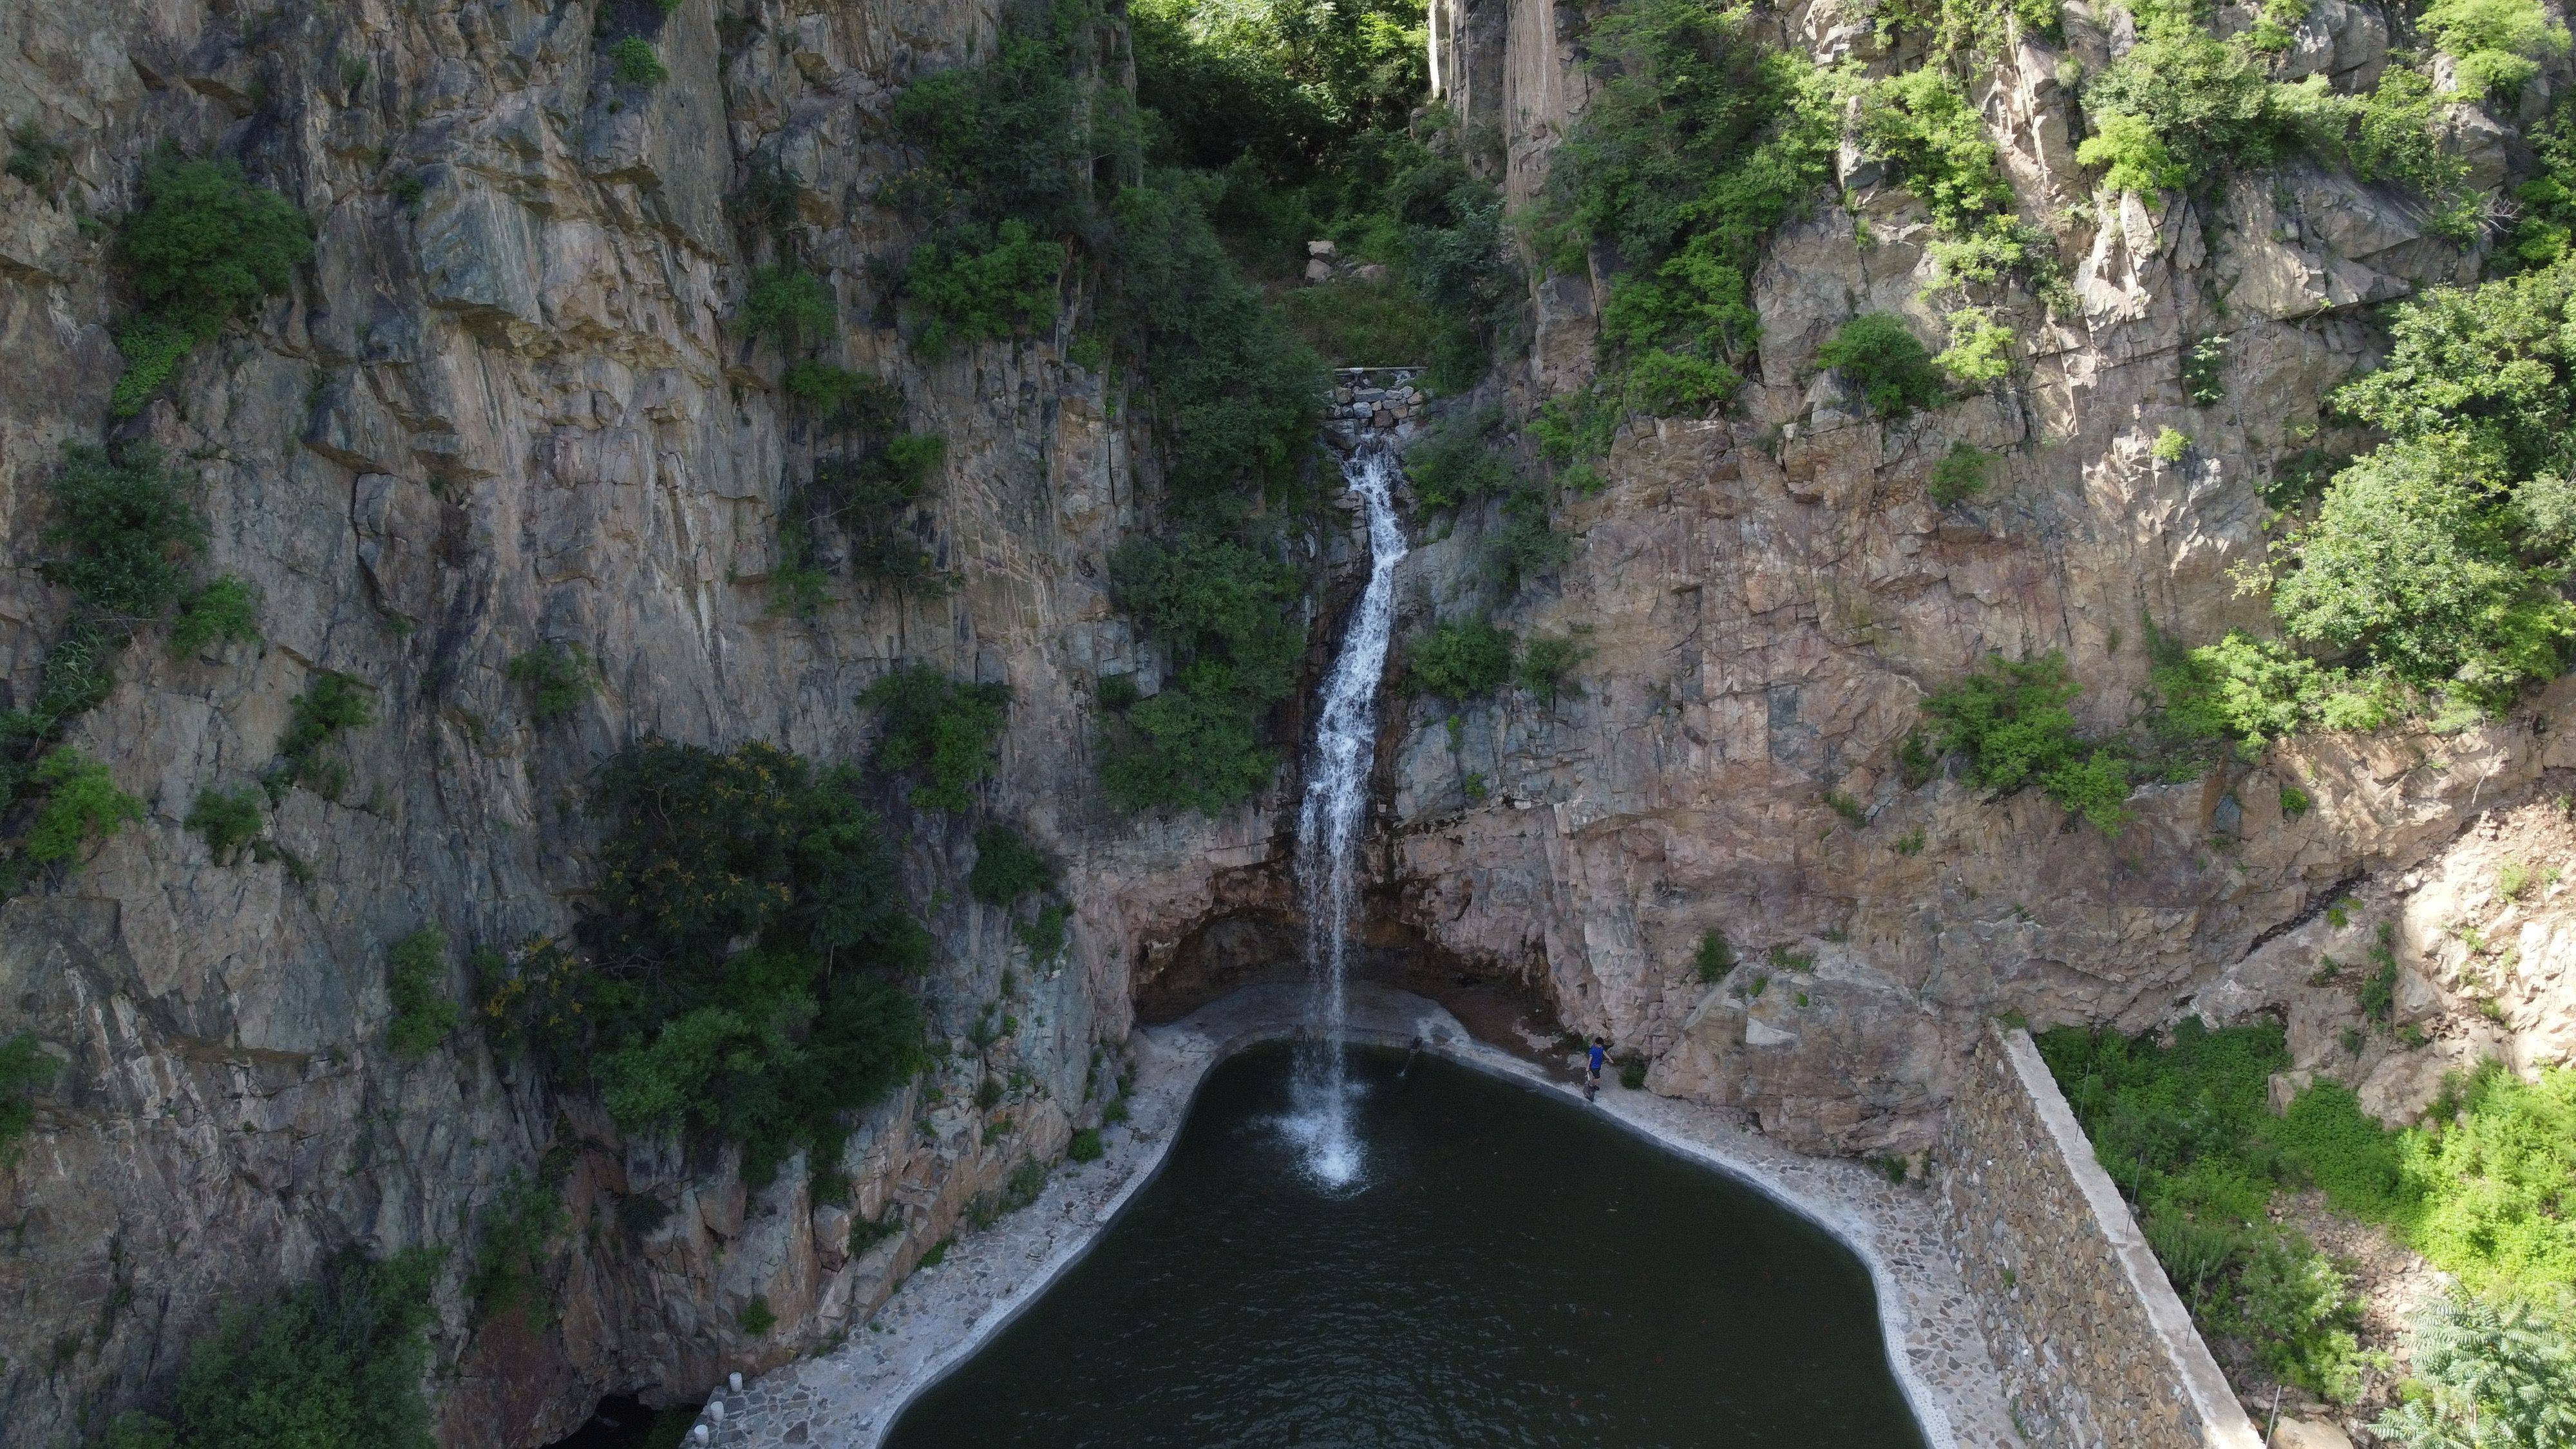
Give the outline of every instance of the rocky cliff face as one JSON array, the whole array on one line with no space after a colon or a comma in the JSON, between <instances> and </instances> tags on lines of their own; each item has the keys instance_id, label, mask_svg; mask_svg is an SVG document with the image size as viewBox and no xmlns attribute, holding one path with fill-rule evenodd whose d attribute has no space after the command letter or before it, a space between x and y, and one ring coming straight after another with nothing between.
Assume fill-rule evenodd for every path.
<instances>
[{"instance_id":1,"label":"rocky cliff face","mask_svg":"<svg viewBox=\"0 0 2576 1449\"><path fill-rule=\"evenodd\" d=\"M1579 539L1558 591L1524 599L1506 622L1588 645L1579 695L1546 706L1523 692L1457 712L1417 705L1392 763L1394 910L1439 945L1543 984L1567 1023L1652 1057L1655 1090L1743 1106L1792 1143L1837 1151L1913 1151L1926 1145L1966 1031L1993 1013L2144 1028L2335 895L2406 873L2483 812L2530 797L2545 771L2576 767L2567 681L2519 715L2460 735L2317 739L2135 798L2136 822L2109 838L2033 795L1987 804L1954 779L1905 789L1892 760L1926 693L1986 656L2064 651L2090 728L2119 728L2144 709L2150 630L2195 643L2265 618L2228 572L2262 553L2266 507L2254 489L2277 463L2333 432L2324 396L2375 358L2365 305L2475 274L2474 259L2424 231L2401 199L2311 168L2238 176L2209 207L2092 193L2072 159L2071 61L2097 71L2126 39L2109 9L2069 6L2063 48L2025 40L1977 96L2028 217L2055 232L2073 295L2052 311L2016 294L1999 311L2032 345L2008 388L1895 424L1877 421L1813 357L1837 326L1866 310L1911 314L1931 336L1927 213L1847 147L1842 193L1780 233L1755 281L1764 366L1739 419L1631 426L1604 467L1610 487L1559 515ZM1445 69L1470 129L1499 128L1514 195L1528 195L1582 88L1562 7L1450 1L1434 27L1459 47ZM2349 86L2384 64L2388 23L2365 6L2311 11L2296 62ZM1532 384L1582 375L1597 278L1542 287ZM1416 618L1475 607L1474 519L1409 564ZM1821 3L1782 21L1787 44L1883 66L1867 16ZM1975 503L1943 510L1923 495L1930 464L1961 440L2004 457ZM2501 181L2518 120L2456 107L2448 124ZM2184 348L2224 337L2223 399L2193 407L2183 385ZM1701 981L1691 958L1707 929L1723 930L1747 964L1716 985ZM2167 426L2193 440L2178 461L2150 450ZM2312 811L2284 811L2284 786L2314 798Z\"/></svg>"},{"instance_id":2,"label":"rocky cliff face","mask_svg":"<svg viewBox=\"0 0 2576 1449\"><path fill-rule=\"evenodd\" d=\"M794 228L854 320L877 313L868 263L905 240L902 219L872 201L890 166L884 111L911 75L990 48L993 0L734 7L415 3L287 8L184 3L20 8L0 71L0 105L70 146L58 195L0 180L0 507L16 563L0 596L8 687L25 700L68 602L35 571L47 479L66 440L95 440L118 364L105 230L155 147L232 153L317 219L317 261L292 294L198 353L131 431L202 483L211 564L258 587L265 643L175 660L150 636L124 655L115 692L74 734L150 811L64 884L9 903L0 919L0 1036L31 1030L65 1065L16 1164L0 1169L0 1418L10 1443L61 1443L165 1382L220 1300L305 1277L336 1247L448 1244L439 1329L446 1443L526 1446L576 1423L600 1392L645 1386L689 1397L730 1369L772 1364L862 1311L1022 1155L1057 1153L1128 1022L1127 962L1206 912L1212 874L1269 853L1262 819L1131 826L1096 804L1086 720L1093 677L1141 667L1098 564L1137 511L1138 468L1109 387L1042 340L916 365L886 327L853 326L843 361L901 385L913 428L945 437L949 458L921 529L963 586L944 598L838 597L810 624L768 611L781 495L816 450L774 387L780 362L728 325L758 251L730 200L760 159L797 178ZM577 808L592 764L645 732L722 746L758 737L828 760L864 756L871 726L853 696L898 660L1012 686L1002 766L984 805L1068 861L1073 946L1045 966L960 885L972 822L887 804L941 951L927 991L938 1032L958 1037L1015 972L1017 1034L994 1050L994 1074L1023 1073L1010 1134L987 1145L968 1053L880 1110L850 1144L851 1205L813 1205L800 1162L751 1190L731 1162L617 1137L597 1111L505 1074L471 1031L418 1062L386 1052L386 943L422 924L505 948L566 929L592 828ZM289 791L270 830L306 866L217 863L181 822L200 789L243 785L270 763L292 699L322 669L363 680L379 722L351 735L345 791ZM573 1219L553 1257L555 1322L472 1325L461 1289L481 1215L552 1150ZM601 664L602 689L566 720L539 726L504 665L542 640L578 646ZM601 34L652 33L672 77L650 90L611 82ZM849 1221L893 1211L908 1231L851 1261ZM755 1337L737 1315L757 1295L779 1324Z\"/></svg>"},{"instance_id":3,"label":"rocky cliff face","mask_svg":"<svg viewBox=\"0 0 2576 1449\"><path fill-rule=\"evenodd\" d=\"M305 1277L338 1246L451 1245L439 1306L446 1443L525 1446L566 1428L605 1389L687 1394L847 1326L1023 1154L1057 1152L1129 1022L1132 995L1212 919L1287 910L1273 812L1215 821L1120 821L1097 803L1087 722L1095 677L1156 669L1107 605L1102 561L1151 479L1112 384L1041 340L920 364L886 329L870 265L908 235L875 189L894 168L885 111L910 76L990 47L996 0L574 6L428 1L303 9L175 1L21 8L0 67L0 108L69 144L58 191L0 183L0 515L17 561L0 593L7 687L24 700L68 604L36 571L47 478L64 442L96 437L117 366L106 233L156 146L234 153L318 220L317 261L292 294L198 353L131 431L202 483L211 564L258 586L264 643L177 659L147 636L74 738L150 810L69 880L0 907L0 1037L31 1030L66 1065L0 1188L0 1416L11 1442L64 1442L163 1383L222 1299ZM1871 420L1811 364L1820 340L1857 310L1922 311L1924 215L1854 156L1832 203L1786 230L1757 281L1766 366L1738 420L1634 427L1566 518L1575 559L1511 621L1587 644L1579 695L1399 714L1386 746L1388 923L1547 994L1567 1024L1651 1054L1656 1089L1746 1107L1795 1145L1873 1152L1925 1146L1961 1044L1990 1012L2147 1025L2188 999L2231 1012L2293 1000L2333 898L2404 899L2409 1007L2456 1025L2492 994L2516 1051L2565 1052L2565 886L2494 907L2481 812L2520 832L2576 765L2570 687L2467 735L2319 740L2137 799L2138 822L2108 839L2033 796L1987 805L1954 780L1905 790L1889 763L1923 692L1989 651L2065 650L2097 727L2135 714L2149 626L2194 641L2260 617L2225 574L2261 545L2261 471L2321 437L2323 393L2373 356L2362 307L2466 271L2392 199L2323 172L2240 178L2207 213L2087 194L2060 63L2107 56L2114 30L2072 11L2066 52L2024 46L1980 98L2031 215L2059 234L2075 305L2004 304L2034 351L2012 389L1894 426ZM959 888L972 823L886 803L942 951L927 989L939 1033L958 1039L1013 975L1018 1029L992 1060L1027 1083L991 1145L965 1056L878 1110L848 1148L849 1205L810 1202L802 1163L753 1190L729 1161L618 1137L595 1109L507 1073L471 1031L416 1062L386 1051L386 943L422 924L504 947L565 930L593 829L577 808L590 766L642 733L856 759L871 740L856 694L898 660L1013 687L1002 766L984 804L1066 860L1072 948L1047 967ZM794 229L851 317L841 361L895 381L949 457L921 528L962 587L932 600L847 594L809 623L769 612L779 507L817 448L774 388L780 360L727 325L764 247L733 200L758 163L794 176ZM1437 0L1443 85L1523 200L1583 94L1578 16L1540 0ZM365 682L378 720L348 742L349 788L287 793L270 830L304 864L218 864L182 821L198 792L260 775L307 680L328 669ZM553 1152L574 1224L553 1256L553 1320L474 1324L460 1287L482 1215ZM1536 295L1537 341L1510 400L1586 375L1597 278L1554 278ZM2299 36L2298 62L2348 82L2383 62L2387 23L2366 7L2319 0ZM598 659L604 687L566 720L540 725L506 662L548 640ZM1471 598L1474 518L1406 565L1412 617ZM2520 942L2527 987L2471 988L2440 927L2466 917ZM1942 511L1922 498L1929 463L1959 439L2007 457L1982 502ZM2299 1059L2412 1093L2423 1071L2385 1045L2338 1065L2324 997ZM673 76L651 90L611 82L601 34L652 33ZM1782 22L1794 44L1868 59L1871 25L1818 8ZM2225 333L2227 400L2187 406L2180 349ZM2460 113L2456 128L2501 178L2522 118ZM1712 926L1748 957L1747 973L1704 985L1689 957ZM852 1257L849 1223L893 1212L907 1231ZM2178 463L2149 452L2164 425L2196 440ZM780 1321L754 1337L738 1315L757 1296Z\"/></svg>"}]
</instances>

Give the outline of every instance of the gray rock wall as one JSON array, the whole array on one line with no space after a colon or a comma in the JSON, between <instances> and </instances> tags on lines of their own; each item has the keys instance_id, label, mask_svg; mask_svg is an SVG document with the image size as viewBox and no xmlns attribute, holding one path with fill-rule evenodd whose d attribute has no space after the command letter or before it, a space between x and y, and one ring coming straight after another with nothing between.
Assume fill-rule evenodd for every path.
<instances>
[{"instance_id":1,"label":"gray rock wall","mask_svg":"<svg viewBox=\"0 0 2576 1449\"><path fill-rule=\"evenodd\" d=\"M1270 857L1268 817L1135 825L1109 815L1091 785L1094 677L1155 668L1108 606L1102 558L1139 515L1140 467L1118 394L1041 338L920 364L882 327L868 262L908 244L907 222L870 200L893 166L885 110L910 76L990 46L992 0L679 6L657 33L672 78L650 91L608 82L592 7L511 0L273 8L180 4L14 7L0 56L0 106L70 144L67 183L51 197L0 176L0 403L0 680L23 701L69 602L37 573L46 481L64 441L98 438L117 362L107 233L155 147L228 151L316 218L318 259L294 290L198 353L128 433L201 482L209 572L235 572L260 590L263 643L182 660L149 633L120 660L116 692L73 733L150 812L65 882L0 907L0 1037L31 1030L65 1065L16 1164L0 1169L0 1439L55 1444L162 1389L221 1301L300 1279L341 1246L447 1245L437 1334L446 1443L526 1446L568 1429L604 1390L695 1396L727 1369L771 1366L849 1324L1023 1154L1053 1155L1085 1113L1095 1060L1126 1036L1130 964L1207 913L1216 876ZM1019 1029L990 1063L1029 1082L1008 1136L986 1144L972 1050L879 1111L848 1147L852 1209L809 1203L804 1163L748 1190L730 1160L618 1137L590 1103L551 1098L467 1031L416 1063L386 1052L385 945L425 922L466 943L512 947L568 928L593 828L576 807L595 761L646 732L720 746L763 738L827 760L864 757L873 725L853 700L885 668L917 660L1015 691L986 815L1015 821L1069 864L1072 950L1044 966L962 888L974 821L886 806L941 950L926 991L939 1032L957 1039L1014 972ZM797 175L796 237L843 300L842 361L896 381L949 457L921 530L962 586L944 598L836 597L812 623L770 612L778 507L819 444L772 386L782 361L727 322L767 242L736 230L730 201L758 156ZM293 699L321 669L362 679L379 720L348 739L346 791L288 793L270 832L312 868L217 863L182 822L199 789L245 785L270 764ZM474 1323L461 1294L482 1212L552 1148L570 1154L552 1324ZM602 689L565 721L539 726L504 666L540 640L577 645L601 663ZM849 1212L902 1214L906 1234L852 1261ZM756 1295L779 1325L755 1340L737 1318Z\"/></svg>"},{"instance_id":2,"label":"gray rock wall","mask_svg":"<svg viewBox=\"0 0 2576 1449\"><path fill-rule=\"evenodd\" d=\"M1961 1071L1939 1144L1937 1183L1949 1246L1979 1307L1990 1349L1998 1355L2017 1421L2035 1449L2256 1449L2261 1442L2072 1115L2025 1030L1995 1026L1982 1036Z\"/></svg>"}]
</instances>

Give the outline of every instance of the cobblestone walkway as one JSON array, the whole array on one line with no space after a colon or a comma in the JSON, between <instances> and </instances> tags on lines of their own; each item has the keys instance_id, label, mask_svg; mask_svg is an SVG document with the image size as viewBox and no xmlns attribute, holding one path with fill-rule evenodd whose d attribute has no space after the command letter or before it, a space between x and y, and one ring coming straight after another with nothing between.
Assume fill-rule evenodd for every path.
<instances>
[{"instance_id":1,"label":"cobblestone walkway","mask_svg":"<svg viewBox=\"0 0 2576 1449\"><path fill-rule=\"evenodd\" d=\"M982 1232L957 1239L939 1266L917 1269L873 1319L836 1348L717 1396L700 1422L707 1444L748 1448L874 1449L909 1398L982 1343L1071 1263L1160 1164L1207 1070L1245 1044L1290 1033L1303 1007L1299 988L1248 988L1173 1024L1137 1030L1130 1123L1105 1131L1102 1159L1060 1169L1036 1203ZM1861 1254L1875 1277L1885 1331L1899 1345L1898 1374L1934 1449L2021 1449L1971 1303L1938 1234L1931 1191L1893 1185L1858 1163L1804 1157L1775 1146L1715 1110L1605 1085L1599 1105L1623 1125L1738 1176L1825 1226ZM1363 984L1352 987L1350 1029L1355 1038L1399 1045L1419 1035L1448 1057L1552 1091L1568 1091L1526 1062L1475 1040L1440 1006L1409 994Z\"/></svg>"}]
</instances>

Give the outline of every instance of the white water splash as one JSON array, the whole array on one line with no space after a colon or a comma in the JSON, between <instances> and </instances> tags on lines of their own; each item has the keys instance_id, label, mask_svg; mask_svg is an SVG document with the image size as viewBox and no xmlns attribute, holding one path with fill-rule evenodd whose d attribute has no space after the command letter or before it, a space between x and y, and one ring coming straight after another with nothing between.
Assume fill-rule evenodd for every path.
<instances>
[{"instance_id":1,"label":"white water splash","mask_svg":"<svg viewBox=\"0 0 2576 1449\"><path fill-rule=\"evenodd\" d=\"M1357 884L1359 835L1365 818L1377 731L1377 699L1390 642L1396 564L1407 554L1406 542L1390 496L1397 462L1383 447L1364 447L1345 464L1346 482L1365 507L1371 551L1370 575L1321 693L1317 732L1298 823L1295 866L1305 909L1310 1001L1292 1089L1293 1111L1285 1125L1310 1176L1329 1188L1347 1187L1360 1176L1363 1153L1353 1134L1344 1042L1347 950Z\"/></svg>"}]
</instances>

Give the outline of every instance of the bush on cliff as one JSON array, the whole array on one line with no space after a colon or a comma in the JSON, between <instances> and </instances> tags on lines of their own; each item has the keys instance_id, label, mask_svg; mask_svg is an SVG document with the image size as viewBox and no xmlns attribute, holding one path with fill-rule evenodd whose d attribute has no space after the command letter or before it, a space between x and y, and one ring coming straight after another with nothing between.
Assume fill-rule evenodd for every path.
<instances>
[{"instance_id":1,"label":"bush on cliff","mask_svg":"<svg viewBox=\"0 0 2576 1449\"><path fill-rule=\"evenodd\" d=\"M1490 694L1513 680L1518 644L1517 636L1485 619L1439 624L1410 647L1406 663L1408 684L1423 692L1462 702Z\"/></svg>"},{"instance_id":2,"label":"bush on cliff","mask_svg":"<svg viewBox=\"0 0 2576 1449\"><path fill-rule=\"evenodd\" d=\"M1929 352L1899 317L1886 313L1867 313L1849 321L1818 349L1818 363L1836 372L1861 393L1872 411L1887 419L1901 418L1917 409L1937 406L1947 395Z\"/></svg>"},{"instance_id":3,"label":"bush on cliff","mask_svg":"<svg viewBox=\"0 0 2576 1449\"><path fill-rule=\"evenodd\" d=\"M2249 572L2246 583L2267 588L2291 650L2242 640L2194 651L2195 669L2226 679L2230 713L2248 742L2302 727L2365 728L2415 708L2434 714L2437 728L2462 724L2507 707L2527 689L2564 671L2576 638L2576 603L2567 596L2570 571L2576 568L2576 491L2567 484L2561 441L2576 422L2576 377L2571 377L2564 325L2576 318L2576 257L2478 287L2434 289L2396 309L2386 364L2335 394L2339 411L2386 434L2386 441L2335 473L2321 495L2276 536L2267 566Z\"/></svg>"},{"instance_id":4,"label":"bush on cliff","mask_svg":"<svg viewBox=\"0 0 2576 1449\"><path fill-rule=\"evenodd\" d=\"M142 205L121 221L116 253L142 306L116 329L116 342L129 364L111 396L111 415L131 416L149 402L192 348L218 335L226 323L289 285L295 268L312 256L311 223L293 204L274 191L251 184L231 160L188 160L166 153L148 165L141 182Z\"/></svg>"},{"instance_id":5,"label":"bush on cliff","mask_svg":"<svg viewBox=\"0 0 2576 1449\"><path fill-rule=\"evenodd\" d=\"M1588 251L1607 248L1624 263L1603 302L1603 370L1586 403L1615 419L1624 411L1698 412L1731 396L1759 333L1748 286L1765 239L1828 182L1842 121L1832 85L1806 58L1759 46L1747 11L1715 0L1631 0L1604 13L1585 36L1597 91L1557 154L1533 217L1537 249L1552 270L1579 275L1589 271Z\"/></svg>"},{"instance_id":6,"label":"bush on cliff","mask_svg":"<svg viewBox=\"0 0 2576 1449\"><path fill-rule=\"evenodd\" d=\"M928 666L918 665L894 670L860 695L859 704L880 710L882 727L873 761L878 769L914 778L910 802L922 809L966 810L973 805L972 789L994 772L994 746L1003 726L1009 693L1007 685L958 682Z\"/></svg>"},{"instance_id":7,"label":"bush on cliff","mask_svg":"<svg viewBox=\"0 0 2576 1449\"><path fill-rule=\"evenodd\" d=\"M1232 808L1269 783L1279 758L1263 741L1264 714L1292 692L1305 639L1295 607L1305 587L1302 570L1232 536L1196 529L1169 540L1138 538L1121 545L1111 558L1113 596L1178 667L1160 693L1111 718L1104 733L1103 783L1113 802L1126 809L1183 808L1214 814Z\"/></svg>"},{"instance_id":8,"label":"bush on cliff","mask_svg":"<svg viewBox=\"0 0 2576 1449\"><path fill-rule=\"evenodd\" d=\"M902 983L928 963L929 936L910 914L882 822L861 803L862 779L849 767L818 768L796 754L756 742L723 753L657 739L629 746L601 767L591 805L607 829L573 949L542 943L507 962L485 955L482 1013L502 1042L534 1056L559 1082L596 1084L618 1124L635 1131L677 1126L744 1143L745 1173L762 1182L799 1146L826 1161L839 1153L842 1114L869 1104L911 1076L923 1060L921 1009Z\"/></svg>"},{"instance_id":9,"label":"bush on cliff","mask_svg":"<svg viewBox=\"0 0 2576 1449\"><path fill-rule=\"evenodd\" d=\"M35 1035L20 1033L0 1042L0 1166L14 1159L18 1142L34 1124L34 1110L29 1098L35 1091L50 1084L58 1074L60 1064L42 1049Z\"/></svg>"},{"instance_id":10,"label":"bush on cliff","mask_svg":"<svg viewBox=\"0 0 2576 1449\"><path fill-rule=\"evenodd\" d=\"M2129 762L2115 746L2087 742L2078 735L2069 705L2080 693L2061 655L2051 654L2018 662L1996 657L1968 676L1931 693L1923 704L1924 715L1937 726L1937 750L1965 754L1972 783L1997 796L2035 785L2068 810L2079 813L2105 831L2116 831L2129 816L2124 802L2130 791Z\"/></svg>"},{"instance_id":11,"label":"bush on cliff","mask_svg":"<svg viewBox=\"0 0 2576 1449\"><path fill-rule=\"evenodd\" d=\"M112 1449L434 1449L431 1418L420 1388L430 1357L425 1332L434 1315L433 1284L440 1255L417 1248L376 1263L350 1252L333 1261L318 1280L272 1298L228 1307L213 1330L191 1345L168 1417L136 1412L116 1418L105 1439Z\"/></svg>"}]
</instances>

